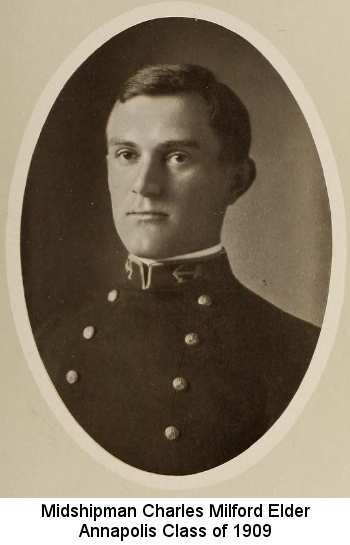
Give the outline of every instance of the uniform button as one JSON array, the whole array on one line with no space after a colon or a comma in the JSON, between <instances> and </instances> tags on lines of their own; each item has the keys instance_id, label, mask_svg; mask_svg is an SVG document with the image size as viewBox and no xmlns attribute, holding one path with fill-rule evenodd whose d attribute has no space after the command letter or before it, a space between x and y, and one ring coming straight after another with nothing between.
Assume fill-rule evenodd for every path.
<instances>
[{"instance_id":1,"label":"uniform button","mask_svg":"<svg viewBox=\"0 0 350 545\"><path fill-rule=\"evenodd\" d=\"M210 306L212 303L212 299L209 295L203 294L198 299L198 304L204 306Z\"/></svg>"},{"instance_id":2,"label":"uniform button","mask_svg":"<svg viewBox=\"0 0 350 545\"><path fill-rule=\"evenodd\" d=\"M84 329L83 333L83 337L88 340L93 338L96 332L96 330L94 326L88 326Z\"/></svg>"},{"instance_id":3,"label":"uniform button","mask_svg":"<svg viewBox=\"0 0 350 545\"><path fill-rule=\"evenodd\" d=\"M195 333L188 333L185 337L185 343L190 346L194 346L198 344L199 344L199 336Z\"/></svg>"},{"instance_id":4,"label":"uniform button","mask_svg":"<svg viewBox=\"0 0 350 545\"><path fill-rule=\"evenodd\" d=\"M170 426L165 429L165 436L168 440L172 441L177 439L179 437L180 433L178 429L174 426Z\"/></svg>"},{"instance_id":5,"label":"uniform button","mask_svg":"<svg viewBox=\"0 0 350 545\"><path fill-rule=\"evenodd\" d=\"M66 375L66 379L69 384L73 384L77 382L79 378L79 377L78 373L74 370L69 370Z\"/></svg>"},{"instance_id":6,"label":"uniform button","mask_svg":"<svg viewBox=\"0 0 350 545\"><path fill-rule=\"evenodd\" d=\"M108 301L111 302L115 302L119 295L119 294L118 290L114 289L110 291L108 295Z\"/></svg>"},{"instance_id":7,"label":"uniform button","mask_svg":"<svg viewBox=\"0 0 350 545\"><path fill-rule=\"evenodd\" d=\"M178 391L182 391L186 390L188 386L188 381L184 378L182 377L178 377L173 380L173 385L174 389Z\"/></svg>"}]
</instances>

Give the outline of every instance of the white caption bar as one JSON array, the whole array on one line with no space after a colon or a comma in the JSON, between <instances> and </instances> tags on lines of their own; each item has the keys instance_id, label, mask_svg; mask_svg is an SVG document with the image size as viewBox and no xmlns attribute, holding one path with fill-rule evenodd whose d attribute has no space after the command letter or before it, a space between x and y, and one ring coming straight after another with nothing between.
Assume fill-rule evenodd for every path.
<instances>
[{"instance_id":1,"label":"white caption bar","mask_svg":"<svg viewBox=\"0 0 350 545\"><path fill-rule=\"evenodd\" d=\"M232 542L253 543L261 542L271 545L295 545L299 543L331 542L340 545L350 543L349 517L350 509L350 499L233 499L229 498L221 499L83 499L0 499L1 518L0 533L1 542L6 544L29 543L52 545L65 543L74 544L95 539L108 538L117 543L165 543L177 540L199 543L209 539L211 543Z\"/></svg>"}]
</instances>

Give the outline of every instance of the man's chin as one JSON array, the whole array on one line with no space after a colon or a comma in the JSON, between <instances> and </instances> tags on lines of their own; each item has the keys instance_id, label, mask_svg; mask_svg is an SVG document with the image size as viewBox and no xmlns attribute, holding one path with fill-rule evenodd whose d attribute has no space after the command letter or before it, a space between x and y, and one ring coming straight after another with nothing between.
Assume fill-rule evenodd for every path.
<instances>
[{"instance_id":1,"label":"man's chin","mask_svg":"<svg viewBox=\"0 0 350 545\"><path fill-rule=\"evenodd\" d=\"M127 243L123 242L125 246L129 253L141 258L155 260L159 260L163 259L177 255L175 249L173 251L171 247L167 247L164 243L164 241L156 243L152 241L145 240L138 243Z\"/></svg>"}]
</instances>

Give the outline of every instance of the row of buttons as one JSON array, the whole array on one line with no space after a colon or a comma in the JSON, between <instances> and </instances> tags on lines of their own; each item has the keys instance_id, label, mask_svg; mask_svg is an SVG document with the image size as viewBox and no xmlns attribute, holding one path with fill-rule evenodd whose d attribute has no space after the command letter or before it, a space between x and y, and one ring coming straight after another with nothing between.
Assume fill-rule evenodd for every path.
<instances>
[{"instance_id":1,"label":"row of buttons","mask_svg":"<svg viewBox=\"0 0 350 545\"><path fill-rule=\"evenodd\" d=\"M198 300L198 304L202 305L203 306L209 306L212 304L212 300L210 296L204 294L199 296ZM118 290L114 289L109 292L108 297L107 297L109 302L114 302L118 299L119 294Z\"/></svg>"},{"instance_id":2,"label":"row of buttons","mask_svg":"<svg viewBox=\"0 0 350 545\"><path fill-rule=\"evenodd\" d=\"M188 387L188 380L183 377L178 377L173 380L173 386L175 390L179 391L183 391L187 389ZM165 429L165 438L171 441L175 440L179 437L180 433L179 429L174 426L170 426Z\"/></svg>"},{"instance_id":3,"label":"row of buttons","mask_svg":"<svg viewBox=\"0 0 350 545\"><path fill-rule=\"evenodd\" d=\"M188 387L188 381L183 377L178 377L173 380L173 388L177 391L185 391ZM179 429L174 426L170 426L165 429L165 438L171 441L175 440L179 437L180 433ZM195 346L199 344L200 340L197 333L192 332L185 335L185 343L189 346ZM87 326L83 331L83 337L87 340L92 339L96 333L96 328L93 326ZM79 378L78 373L74 370L69 370L66 375L66 379L69 384L73 384L77 382ZM212 300L210 296L203 294L198 299L198 304L205 306L209 306L212 304ZM118 290L111 290L108 295L108 302L115 302L119 295Z\"/></svg>"},{"instance_id":4,"label":"row of buttons","mask_svg":"<svg viewBox=\"0 0 350 545\"><path fill-rule=\"evenodd\" d=\"M199 296L198 300L198 304L202 305L203 306L209 306L212 304L212 300L210 296L204 294ZM114 289L109 292L109 293L107 298L109 302L114 302L118 299L119 294L118 290Z\"/></svg>"},{"instance_id":5,"label":"row of buttons","mask_svg":"<svg viewBox=\"0 0 350 545\"><path fill-rule=\"evenodd\" d=\"M174 426L168 426L165 430L165 437L170 441L176 440L180 436L180 432L178 428ZM181 377L177 377L173 382L173 386L175 390L180 391L186 390L188 386L188 382L185 378ZM199 337L197 333L192 332L185 335L185 343L189 346L194 346L198 345L200 341ZM198 299L198 304L205 306L209 306L212 304L212 300L210 296L206 295L201 295Z\"/></svg>"},{"instance_id":6,"label":"row of buttons","mask_svg":"<svg viewBox=\"0 0 350 545\"><path fill-rule=\"evenodd\" d=\"M195 346L199 344L199 338L198 334L191 332L192 333L188 333L185 337L185 343L190 346ZM83 336L86 340L90 340L91 339L95 336L96 332L96 328L93 326L87 326L83 331Z\"/></svg>"},{"instance_id":7,"label":"row of buttons","mask_svg":"<svg viewBox=\"0 0 350 545\"><path fill-rule=\"evenodd\" d=\"M199 338L198 334L191 332L192 333L188 333L185 337L185 343L190 346L195 346L199 344ZM93 326L87 326L83 331L83 336L86 340L90 340L91 339L95 336L96 332L96 328Z\"/></svg>"},{"instance_id":8,"label":"row of buttons","mask_svg":"<svg viewBox=\"0 0 350 545\"><path fill-rule=\"evenodd\" d=\"M209 307L213 303L212 298L208 295L203 294L205 295L200 295L198 298L198 304L203 306L205 307ZM118 299L119 295L119 291L117 290L113 290L111 291L110 291L107 298L110 303L113 303Z\"/></svg>"},{"instance_id":9,"label":"row of buttons","mask_svg":"<svg viewBox=\"0 0 350 545\"><path fill-rule=\"evenodd\" d=\"M188 382L185 378L181 377L178 377L173 380L173 388L178 391L182 391L186 390L188 386ZM66 379L69 384L73 384L77 382L79 378L77 371L73 370L69 370L66 375Z\"/></svg>"},{"instance_id":10,"label":"row of buttons","mask_svg":"<svg viewBox=\"0 0 350 545\"><path fill-rule=\"evenodd\" d=\"M188 381L183 377L178 377L173 380L173 388L178 391L183 391L187 389L188 387ZM66 379L69 384L73 384L77 382L79 378L77 371L73 370L69 370L66 375Z\"/></svg>"},{"instance_id":11,"label":"row of buttons","mask_svg":"<svg viewBox=\"0 0 350 545\"><path fill-rule=\"evenodd\" d=\"M95 336L96 332L96 328L93 326L87 326L83 331L83 336L86 340L90 340L91 339ZM118 290L114 289L108 293L108 297L107 298L109 302L114 302L118 299L119 294Z\"/></svg>"}]
</instances>

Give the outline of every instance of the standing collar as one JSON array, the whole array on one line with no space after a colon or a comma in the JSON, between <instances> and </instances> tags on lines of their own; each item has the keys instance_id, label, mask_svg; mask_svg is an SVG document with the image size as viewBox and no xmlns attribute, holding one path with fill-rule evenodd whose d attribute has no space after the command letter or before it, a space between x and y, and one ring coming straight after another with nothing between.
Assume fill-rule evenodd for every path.
<instances>
[{"instance_id":1,"label":"standing collar","mask_svg":"<svg viewBox=\"0 0 350 545\"><path fill-rule=\"evenodd\" d=\"M206 249L193 252L172 257L162 259L158 260L151 259L135 256L134 254L130 254L129 257L130 258L143 263L149 266L149 265L159 263L176 262L202 258L210 256L220 252L223 248L223 244L221 242L216 245Z\"/></svg>"},{"instance_id":2,"label":"standing collar","mask_svg":"<svg viewBox=\"0 0 350 545\"><path fill-rule=\"evenodd\" d=\"M194 284L211 283L220 284L222 287L230 278L231 282L233 277L227 255L223 248L221 251L194 259L187 259L173 260L165 262L153 262L148 265L131 254L126 261L125 266L126 273L123 284L128 288L142 290L172 290Z\"/></svg>"}]
</instances>

